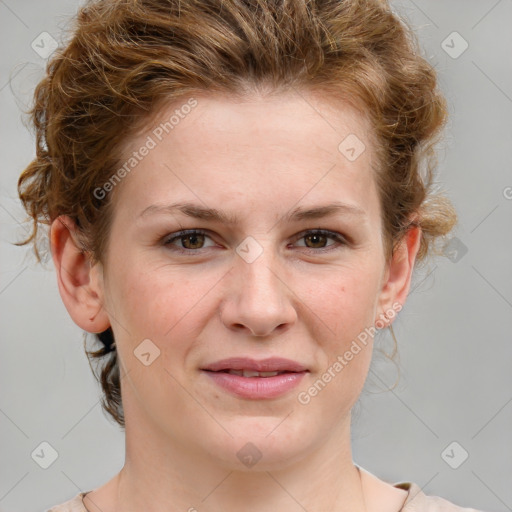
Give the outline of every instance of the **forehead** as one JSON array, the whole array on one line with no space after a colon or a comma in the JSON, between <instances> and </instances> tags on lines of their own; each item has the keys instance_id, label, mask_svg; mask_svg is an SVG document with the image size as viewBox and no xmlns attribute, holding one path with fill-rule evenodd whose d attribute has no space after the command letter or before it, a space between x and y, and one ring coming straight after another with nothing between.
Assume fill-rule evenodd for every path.
<instances>
[{"instance_id":1,"label":"forehead","mask_svg":"<svg viewBox=\"0 0 512 512\"><path fill-rule=\"evenodd\" d=\"M263 143L267 150L280 145L283 149L288 147L305 152L316 148L335 155L342 149L338 145L350 133L365 143L366 149L373 145L373 133L368 111L359 101L347 95L335 97L326 91L294 88L285 90L254 90L245 93L231 94L224 92L197 91L174 100L161 100L149 116L145 117L145 124L138 137L128 137L123 146L128 152L140 145L141 139L150 133L158 145L168 143L170 139L178 143L190 142L205 149L212 143L224 142L227 137L240 143L230 145L229 149L233 154L239 149L246 151L256 147L257 143ZM306 147L299 145L308 136L308 143ZM229 148L219 147L219 153ZM202 136L200 140L197 136L199 130Z\"/></svg>"},{"instance_id":2,"label":"forehead","mask_svg":"<svg viewBox=\"0 0 512 512\"><path fill-rule=\"evenodd\" d=\"M184 138L197 130L208 131L208 138L200 141L206 143L229 137L238 141L246 151L261 142L269 149L278 146L302 150L301 152L317 148L337 155L339 142L350 133L357 133L361 140L370 136L369 123L364 111L359 110L348 102L330 97L324 93L293 89L283 92L262 93L256 92L242 96L223 94L199 94L194 97L196 105L192 110L187 108L190 97L160 108L153 122L155 135L165 137L171 130ZM306 147L299 145L305 137L309 137L309 143ZM169 130L169 121L179 122ZM236 151L239 146L233 145L229 150Z\"/></svg>"},{"instance_id":3,"label":"forehead","mask_svg":"<svg viewBox=\"0 0 512 512\"><path fill-rule=\"evenodd\" d=\"M264 94L256 93L242 97L223 94L198 93L161 105L142 132L128 140L124 149L124 164L145 146L150 147L127 174L116 193L130 198L131 210L139 212L151 203L198 199L204 203L231 201L235 205L237 195L243 198L239 205L251 199L266 208L271 200L274 207L280 202L289 206L303 198L318 202L326 193L364 202L372 193L374 158L368 119L351 104L318 94L302 91L289 91L285 93Z\"/></svg>"}]
</instances>

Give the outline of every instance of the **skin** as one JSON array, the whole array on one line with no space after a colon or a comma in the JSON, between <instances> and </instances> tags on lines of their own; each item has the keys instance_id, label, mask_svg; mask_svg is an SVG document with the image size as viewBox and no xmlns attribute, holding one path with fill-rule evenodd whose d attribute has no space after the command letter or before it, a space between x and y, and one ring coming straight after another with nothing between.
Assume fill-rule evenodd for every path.
<instances>
[{"instance_id":1,"label":"skin","mask_svg":"<svg viewBox=\"0 0 512 512\"><path fill-rule=\"evenodd\" d=\"M88 494L83 501L89 511L160 512L195 510L294 511L398 511L408 493L354 466L350 447L350 413L362 390L371 360L373 339L306 406L297 402L298 393L307 390L365 329L372 326L396 303L405 304L420 239L420 228L411 228L389 262L385 261L379 200L371 166L375 164L367 121L349 105L312 92L254 93L241 99L215 94L194 95L198 103L116 187L114 218L104 265L91 265L74 243L72 219L62 216L53 222L51 232L52 251L62 300L76 325L89 332L101 332L112 325L121 365L122 392L126 423L126 465L110 482ZM242 355L258 359L279 355L304 364L309 370L296 389L277 399L253 400L237 398L213 384L200 368L217 360ZM239 216L237 225L190 218L178 212L137 217L147 206L157 203L168 204L182 200ZM283 217L296 207L322 206L338 200L362 208L361 216L340 212L321 219L290 222ZM367 148L355 161L349 161L337 148L348 134L356 134ZM263 253L250 264L238 255L235 248L249 235L259 243ZM150 339L161 354L147 367L133 354L143 339ZM198 241L181 238L166 246L161 239L182 229L206 229L208 235ZM328 229L346 236L350 242L345 246L330 238L304 239L304 230ZM263 457L250 469L236 455L248 441L255 445ZM127 158L146 141L151 129L126 142ZM168 119L187 99L162 109L161 121Z\"/></svg>"}]
</instances>

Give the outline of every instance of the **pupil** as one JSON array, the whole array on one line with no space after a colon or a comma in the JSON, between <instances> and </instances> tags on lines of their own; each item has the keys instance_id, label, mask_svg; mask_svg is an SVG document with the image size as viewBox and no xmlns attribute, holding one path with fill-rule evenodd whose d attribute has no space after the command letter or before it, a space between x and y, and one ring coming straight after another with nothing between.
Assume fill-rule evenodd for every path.
<instances>
[{"instance_id":1,"label":"pupil","mask_svg":"<svg viewBox=\"0 0 512 512\"><path fill-rule=\"evenodd\" d=\"M194 247L189 247L190 244L184 243L185 247L191 249L195 248L199 248L201 247L196 247L196 245L201 245L201 241L197 241L200 240L203 235L191 234L193 235L188 235L184 238L186 242L187 241L192 241L192 246Z\"/></svg>"},{"instance_id":2,"label":"pupil","mask_svg":"<svg viewBox=\"0 0 512 512\"><path fill-rule=\"evenodd\" d=\"M313 235L308 235L306 238L310 240L313 239L313 244L320 243L322 246L321 242L326 240L324 235L316 234L311 234Z\"/></svg>"}]
</instances>

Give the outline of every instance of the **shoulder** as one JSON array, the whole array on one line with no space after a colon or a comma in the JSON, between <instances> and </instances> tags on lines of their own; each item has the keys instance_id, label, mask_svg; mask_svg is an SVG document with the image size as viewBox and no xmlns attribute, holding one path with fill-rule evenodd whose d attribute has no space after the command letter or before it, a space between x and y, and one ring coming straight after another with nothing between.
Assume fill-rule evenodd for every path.
<instances>
[{"instance_id":1,"label":"shoulder","mask_svg":"<svg viewBox=\"0 0 512 512\"><path fill-rule=\"evenodd\" d=\"M63 503L56 505L49 509L44 512L87 512L86 508L85 508L82 500L84 495L91 491L87 491L85 492L81 492L71 499Z\"/></svg>"},{"instance_id":2,"label":"shoulder","mask_svg":"<svg viewBox=\"0 0 512 512\"><path fill-rule=\"evenodd\" d=\"M436 496L426 496L417 484L410 482L402 482L394 484L394 487L408 491L408 494L402 508L399 512L483 512L473 508L464 508L456 505L443 498Z\"/></svg>"}]
</instances>

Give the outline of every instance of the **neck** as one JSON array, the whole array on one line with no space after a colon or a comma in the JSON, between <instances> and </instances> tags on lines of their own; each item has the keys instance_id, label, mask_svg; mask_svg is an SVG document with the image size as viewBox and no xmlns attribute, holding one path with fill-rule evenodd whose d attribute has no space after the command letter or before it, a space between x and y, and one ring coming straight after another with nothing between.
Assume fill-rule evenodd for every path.
<instances>
[{"instance_id":1,"label":"neck","mask_svg":"<svg viewBox=\"0 0 512 512\"><path fill-rule=\"evenodd\" d=\"M342 512L366 512L364 497L359 471L353 464L350 445L350 416L348 416L339 430L335 432L320 446L313 447L299 458L284 464L281 456L274 461L264 455L251 469L244 470L219 463L218 458L203 452L195 452L189 447L161 435L148 435L152 428L137 421L127 422L132 428L126 430L126 463L116 479L115 493L117 498L112 512L132 512L143 510L150 512L243 510L247 512L266 512L273 509L285 512L302 512L306 510L336 510Z\"/></svg>"}]
</instances>

